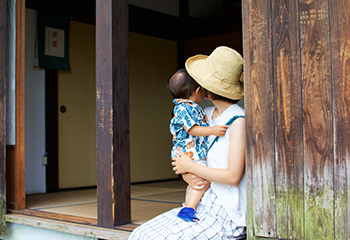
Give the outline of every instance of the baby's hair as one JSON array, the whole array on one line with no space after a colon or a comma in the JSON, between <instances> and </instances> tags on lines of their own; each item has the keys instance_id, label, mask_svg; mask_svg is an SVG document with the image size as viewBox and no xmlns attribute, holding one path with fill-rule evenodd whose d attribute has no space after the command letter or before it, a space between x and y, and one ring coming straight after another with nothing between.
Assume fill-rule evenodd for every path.
<instances>
[{"instance_id":1,"label":"baby's hair","mask_svg":"<svg viewBox=\"0 0 350 240\"><path fill-rule=\"evenodd\" d=\"M188 99L197 88L200 87L198 83L188 74L185 68L182 68L175 72L169 79L166 86L173 98L183 98Z\"/></svg>"},{"instance_id":2,"label":"baby's hair","mask_svg":"<svg viewBox=\"0 0 350 240\"><path fill-rule=\"evenodd\" d=\"M220 100L233 104L235 104L239 102L239 100L235 100L224 97L216 94L206 89L202 88L203 90L204 96L207 97L208 97L209 94L211 94L210 98L212 99L210 100Z\"/></svg>"}]
</instances>

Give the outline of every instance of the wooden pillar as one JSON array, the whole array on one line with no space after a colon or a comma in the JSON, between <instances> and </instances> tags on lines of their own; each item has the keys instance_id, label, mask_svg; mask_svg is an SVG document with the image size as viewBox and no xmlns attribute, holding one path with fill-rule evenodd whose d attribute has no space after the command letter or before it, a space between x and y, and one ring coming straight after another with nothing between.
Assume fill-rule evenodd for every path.
<instances>
[{"instance_id":1,"label":"wooden pillar","mask_svg":"<svg viewBox=\"0 0 350 240\"><path fill-rule=\"evenodd\" d=\"M0 0L0 237L6 232L6 226L4 218L4 214L6 213L6 151L6 51L6 46L7 18L7 0Z\"/></svg>"},{"instance_id":2,"label":"wooden pillar","mask_svg":"<svg viewBox=\"0 0 350 240\"><path fill-rule=\"evenodd\" d=\"M15 196L13 209L17 210L21 210L25 209L25 0L16 0L16 88L15 92L16 96L16 105L15 109L16 113L16 117L15 134L16 136L14 152L14 164L15 168L13 169L14 173L15 189L14 188Z\"/></svg>"},{"instance_id":3,"label":"wooden pillar","mask_svg":"<svg viewBox=\"0 0 350 240\"><path fill-rule=\"evenodd\" d=\"M130 201L130 153L129 124L129 70L128 66L129 62L128 49L128 0L96 0L96 82L97 146L97 169L98 173L97 177L98 195L98 225L104 227L111 227L118 225L126 224L131 222Z\"/></svg>"}]
</instances>

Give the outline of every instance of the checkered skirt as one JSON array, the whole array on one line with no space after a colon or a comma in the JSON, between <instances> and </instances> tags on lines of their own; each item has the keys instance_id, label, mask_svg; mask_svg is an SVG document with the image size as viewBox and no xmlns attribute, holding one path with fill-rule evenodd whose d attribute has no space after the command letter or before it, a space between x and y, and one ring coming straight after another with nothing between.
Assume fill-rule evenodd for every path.
<instances>
[{"instance_id":1,"label":"checkered skirt","mask_svg":"<svg viewBox=\"0 0 350 240\"><path fill-rule=\"evenodd\" d=\"M167 239L171 240L186 239L234 239L245 239L246 235L246 227L237 227L227 214L224 208L219 204L218 199L212 188L209 188L203 196L196 209L196 216L201 220L197 223L191 222L187 222L177 217L177 214L181 208L176 208L162 214L152 219L138 227L134 230L128 239L131 240L140 239L162 240Z\"/></svg>"}]
</instances>

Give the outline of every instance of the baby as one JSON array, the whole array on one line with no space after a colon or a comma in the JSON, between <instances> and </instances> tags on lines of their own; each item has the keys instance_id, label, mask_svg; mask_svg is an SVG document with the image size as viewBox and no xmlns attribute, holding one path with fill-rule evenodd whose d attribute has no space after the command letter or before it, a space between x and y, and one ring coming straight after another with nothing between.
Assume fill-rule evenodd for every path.
<instances>
[{"instance_id":1,"label":"baby","mask_svg":"<svg viewBox=\"0 0 350 240\"><path fill-rule=\"evenodd\" d=\"M168 81L167 86L168 89L174 99L173 101L175 105L173 113L174 115L170 122L170 131L173 136L173 147L171 153L171 157L178 157L177 153L181 152L185 154L198 164L206 165L206 156L208 149L208 135L224 136L228 126L224 125L210 127L207 122L207 118L202 108L198 105L204 97L203 90L184 69L180 69L172 75ZM201 190L191 189L188 185L186 192L187 198L185 202L185 206L180 211L177 216L184 220L195 222L199 221L195 214L195 209L201 198L210 185L209 183Z\"/></svg>"}]
</instances>

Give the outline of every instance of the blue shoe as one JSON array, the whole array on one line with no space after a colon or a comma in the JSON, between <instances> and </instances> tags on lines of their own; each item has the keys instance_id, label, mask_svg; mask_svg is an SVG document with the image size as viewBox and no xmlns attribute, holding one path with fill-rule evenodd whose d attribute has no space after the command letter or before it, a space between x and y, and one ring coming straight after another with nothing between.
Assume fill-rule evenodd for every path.
<instances>
[{"instance_id":1,"label":"blue shoe","mask_svg":"<svg viewBox=\"0 0 350 240\"><path fill-rule=\"evenodd\" d=\"M178 217L184 220L185 221L196 222L200 221L199 220L196 216L193 208L185 207L183 208L182 208L179 212L177 216Z\"/></svg>"}]
</instances>

